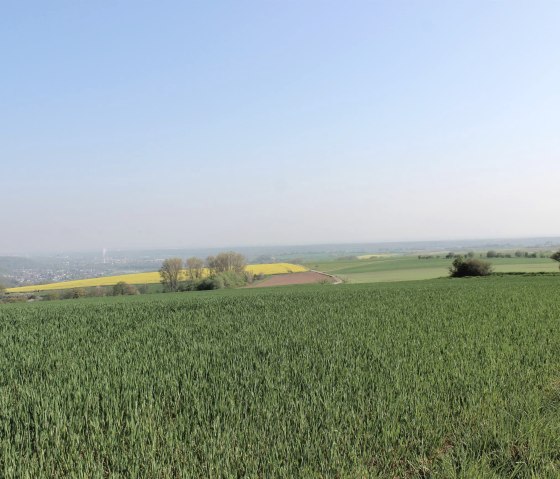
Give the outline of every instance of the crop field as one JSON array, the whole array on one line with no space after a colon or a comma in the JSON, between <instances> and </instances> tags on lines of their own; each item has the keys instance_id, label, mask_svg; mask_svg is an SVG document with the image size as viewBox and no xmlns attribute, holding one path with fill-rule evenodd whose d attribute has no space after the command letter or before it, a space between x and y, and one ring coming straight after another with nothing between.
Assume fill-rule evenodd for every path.
<instances>
[{"instance_id":1,"label":"crop field","mask_svg":"<svg viewBox=\"0 0 560 479\"><path fill-rule=\"evenodd\" d=\"M327 261L307 264L310 268L331 273L352 283L388 282L395 281L406 281L432 279L448 276L452 260L442 258L420 259L415 256L386 256L386 257L370 255L361 259L341 261ZM525 272L529 273L546 272L559 272L558 263L546 258L493 258L488 260L493 264L495 272Z\"/></svg>"},{"instance_id":2,"label":"crop field","mask_svg":"<svg viewBox=\"0 0 560 479\"><path fill-rule=\"evenodd\" d=\"M147 272L145 273L137 273L122 275L101 277L47 284L9 288L7 292L20 293L42 291L49 291L76 288L83 288L101 286L111 286L121 282L125 282L131 284L155 284L159 283L161 279L158 272ZM283 274L308 271L307 268L300 265L285 263L272 263L270 264L259 264L247 265L246 270L251 273L269 275Z\"/></svg>"},{"instance_id":3,"label":"crop field","mask_svg":"<svg viewBox=\"0 0 560 479\"><path fill-rule=\"evenodd\" d=\"M0 306L0 478L110 477L172 478L177 477L325 477L555 478L560 477L560 278L552 277L500 277L383 284L327 285L103 298Z\"/></svg>"},{"instance_id":4,"label":"crop field","mask_svg":"<svg viewBox=\"0 0 560 479\"><path fill-rule=\"evenodd\" d=\"M325 274L313 271L306 271L308 272L286 274L282 275L275 275L267 277L262 281L256 281L247 287L256 288L279 286L287 286L301 284L308 284L319 283L323 284L330 283L336 283L337 279Z\"/></svg>"}]
</instances>

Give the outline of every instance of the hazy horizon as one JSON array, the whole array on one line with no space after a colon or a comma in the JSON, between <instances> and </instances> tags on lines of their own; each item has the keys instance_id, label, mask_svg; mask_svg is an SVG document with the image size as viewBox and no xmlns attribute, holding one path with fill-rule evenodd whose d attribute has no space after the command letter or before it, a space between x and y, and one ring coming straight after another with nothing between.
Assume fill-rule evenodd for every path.
<instances>
[{"instance_id":1,"label":"hazy horizon","mask_svg":"<svg viewBox=\"0 0 560 479\"><path fill-rule=\"evenodd\" d=\"M6 4L0 22L5 71L0 78L0 140L3 145L0 184L2 194L0 254L31 254L48 251L87 251L108 249L158 249L420 241L558 237L560 154L560 50L560 2L431 2L225 2L218 4L170 1L155 4L34 2Z\"/></svg>"},{"instance_id":2,"label":"hazy horizon","mask_svg":"<svg viewBox=\"0 0 560 479\"><path fill-rule=\"evenodd\" d=\"M125 247L119 248L48 250L32 252L14 252L0 251L0 257L44 257L92 255L102 256L104 250L108 257L115 256L120 258L123 254L156 253L164 253L165 257L184 254L204 257L222 251L237 251L245 254L250 250L253 254L269 254L273 252L285 254L294 254L298 251L317 251L321 250L335 252L351 251L369 253L405 251L413 252L439 248L443 249L483 249L493 247L500 249L517 248L541 248L549 246L555 248L560 246L560 236L550 236L489 238L440 238L436 239L371 241L309 243L279 244L214 245L182 246L167 247L129 248Z\"/></svg>"}]
</instances>

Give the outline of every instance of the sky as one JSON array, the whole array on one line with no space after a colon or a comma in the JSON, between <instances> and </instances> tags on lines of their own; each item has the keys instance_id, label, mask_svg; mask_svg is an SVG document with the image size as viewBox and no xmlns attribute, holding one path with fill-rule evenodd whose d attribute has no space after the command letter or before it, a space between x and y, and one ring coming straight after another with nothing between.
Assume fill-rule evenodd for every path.
<instances>
[{"instance_id":1,"label":"sky","mask_svg":"<svg viewBox=\"0 0 560 479\"><path fill-rule=\"evenodd\" d=\"M3 1L0 25L0 254L26 254L48 251L75 251L108 248L171 248L547 236L560 236L560 1L353 1L306 0L204 1L27 1Z\"/></svg>"}]
</instances>

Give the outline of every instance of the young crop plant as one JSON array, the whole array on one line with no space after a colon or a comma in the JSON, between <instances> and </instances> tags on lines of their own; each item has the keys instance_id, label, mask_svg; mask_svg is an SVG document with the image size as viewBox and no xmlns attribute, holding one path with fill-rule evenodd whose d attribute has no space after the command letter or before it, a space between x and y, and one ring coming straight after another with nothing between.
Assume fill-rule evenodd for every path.
<instances>
[{"instance_id":1,"label":"young crop plant","mask_svg":"<svg viewBox=\"0 0 560 479\"><path fill-rule=\"evenodd\" d=\"M265 477L554 478L558 477L560 442L558 394L560 364L557 277L491 277L478 281L437 280L414 283L294 287L90 298L80 301L0 304L0 476L4 479L70 477Z\"/></svg>"}]
</instances>

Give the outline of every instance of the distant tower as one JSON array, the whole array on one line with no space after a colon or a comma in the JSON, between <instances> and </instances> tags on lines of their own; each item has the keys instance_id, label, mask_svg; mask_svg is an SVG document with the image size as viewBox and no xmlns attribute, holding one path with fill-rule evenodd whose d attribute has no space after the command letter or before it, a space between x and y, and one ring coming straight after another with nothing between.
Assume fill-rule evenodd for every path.
<instances>
[{"instance_id":1,"label":"distant tower","mask_svg":"<svg viewBox=\"0 0 560 479\"><path fill-rule=\"evenodd\" d=\"M106 256L107 250L108 249L104 248L102 250L102 261L104 265L106 262Z\"/></svg>"}]
</instances>

